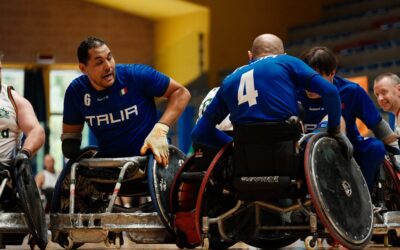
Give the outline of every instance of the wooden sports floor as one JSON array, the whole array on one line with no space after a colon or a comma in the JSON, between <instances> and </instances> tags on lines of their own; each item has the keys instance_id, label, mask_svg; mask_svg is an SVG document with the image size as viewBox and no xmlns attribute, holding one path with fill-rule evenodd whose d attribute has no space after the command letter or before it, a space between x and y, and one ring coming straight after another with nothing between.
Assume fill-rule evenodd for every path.
<instances>
[{"instance_id":1,"label":"wooden sports floor","mask_svg":"<svg viewBox=\"0 0 400 250\"><path fill-rule=\"evenodd\" d=\"M125 244L119 249L126 250L175 250L179 249L175 245L171 244L135 244L128 239L129 238L124 238ZM110 247L106 247L104 243L87 243L78 249L97 250L116 249L113 245ZM300 240L287 247L283 248L289 250L304 250L305 248L304 243ZM243 243L238 243L230 248L228 249L233 250L255 250L258 248L251 247ZM397 247L385 247L382 245L369 244L365 249L372 250L377 250L400 249ZM23 245L15 246L7 246L6 249L15 249L28 250L30 249L25 239ZM59 250L63 249L56 243L50 241L46 249L51 250ZM325 244L323 246L317 249L321 250L336 249L332 248ZM340 247L340 250L344 250L346 248ZM195 249L200 249L199 247ZM37 247L34 249L38 249Z\"/></svg>"}]
</instances>

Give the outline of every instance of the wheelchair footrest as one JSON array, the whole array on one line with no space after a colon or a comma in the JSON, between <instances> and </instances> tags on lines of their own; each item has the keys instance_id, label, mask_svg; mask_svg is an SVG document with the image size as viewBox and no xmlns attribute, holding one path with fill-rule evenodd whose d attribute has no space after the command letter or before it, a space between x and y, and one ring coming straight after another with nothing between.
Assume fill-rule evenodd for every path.
<instances>
[{"instance_id":1,"label":"wheelchair footrest","mask_svg":"<svg viewBox=\"0 0 400 250\"><path fill-rule=\"evenodd\" d=\"M101 242L106 238L109 232L127 232L130 239L136 243L159 243L168 237L168 233L165 227L160 220L156 212L151 213L109 213L87 214L50 214L50 229L52 232L52 237L57 235L60 232L68 233L73 241L74 242L88 243L89 242ZM51 240L56 241L56 237Z\"/></svg>"},{"instance_id":2,"label":"wheelchair footrest","mask_svg":"<svg viewBox=\"0 0 400 250\"><path fill-rule=\"evenodd\" d=\"M145 229L156 230L165 230L165 227L160 220L156 212L152 213L109 213L87 214L50 214L50 230L67 231L77 229L96 230L101 229L110 230L117 229L120 231L141 230Z\"/></svg>"},{"instance_id":3,"label":"wheelchair footrest","mask_svg":"<svg viewBox=\"0 0 400 250\"><path fill-rule=\"evenodd\" d=\"M383 221L378 221L376 218L373 229L373 234L380 235L384 235L393 230L396 231L397 235L400 236L400 211L391 211L383 213L383 214L381 218Z\"/></svg>"},{"instance_id":4,"label":"wheelchair footrest","mask_svg":"<svg viewBox=\"0 0 400 250\"><path fill-rule=\"evenodd\" d=\"M187 244L192 245L197 245L201 243L201 239L199 237L198 233L196 232L195 221L195 212L178 212L176 213L175 222L175 226L186 236L184 236ZM178 234L178 237L180 237L180 234Z\"/></svg>"},{"instance_id":5,"label":"wheelchair footrest","mask_svg":"<svg viewBox=\"0 0 400 250\"><path fill-rule=\"evenodd\" d=\"M23 213L8 213L0 212L0 233L28 233L29 229L25 219L25 217Z\"/></svg>"}]
</instances>

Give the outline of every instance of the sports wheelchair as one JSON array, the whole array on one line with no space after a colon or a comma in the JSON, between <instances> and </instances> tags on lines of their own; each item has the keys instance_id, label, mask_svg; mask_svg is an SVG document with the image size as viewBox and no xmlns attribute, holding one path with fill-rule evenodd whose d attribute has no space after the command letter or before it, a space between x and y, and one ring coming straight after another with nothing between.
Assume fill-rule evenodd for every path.
<instances>
[{"instance_id":1,"label":"sports wheelchair","mask_svg":"<svg viewBox=\"0 0 400 250\"><path fill-rule=\"evenodd\" d=\"M13 159L0 162L0 248L4 248L8 245L21 245L25 237L29 234L29 238L28 243L33 250L36 244L41 249L45 249L47 245L48 241L47 225L44 210L40 198L39 192L32 174L30 162L27 158L15 164Z\"/></svg>"},{"instance_id":2,"label":"sports wheelchair","mask_svg":"<svg viewBox=\"0 0 400 250\"><path fill-rule=\"evenodd\" d=\"M371 196L376 207L374 212L375 217L373 235L374 233L373 240L379 243L384 243L385 246L391 245L395 247L400 247L400 167L394 157L395 152L390 148L387 148L387 153L379 171Z\"/></svg>"},{"instance_id":3,"label":"sports wheelchair","mask_svg":"<svg viewBox=\"0 0 400 250\"><path fill-rule=\"evenodd\" d=\"M321 239L327 239L328 244L335 245L340 244L350 249L360 249L366 246L372 237L373 225L373 208L368 189L359 167L354 160L346 160L337 141L323 133L301 136L300 125L295 120L279 123L251 124L235 126L233 143L229 143L216 153L209 165L197 164L202 155L197 153L189 158L178 171L171 188L170 199L170 210L173 216L171 219L176 236L176 245L181 248L192 248L201 245L206 249L225 249L239 241L243 241L249 245L264 249L274 249L287 246L300 239L304 240L307 249L313 249Z\"/></svg>"},{"instance_id":4,"label":"sports wheelchair","mask_svg":"<svg viewBox=\"0 0 400 250\"><path fill-rule=\"evenodd\" d=\"M100 158L96 148L90 147L81 151L81 155L74 161L70 161L62 171L56 185L51 208L50 221L50 229L52 233L52 241L67 249L75 249L86 243L94 243L103 242L108 246L114 244L116 248L120 248L123 243L123 231L134 243L161 243L170 242L174 236L169 219L169 204L167 200L171 183L176 172L186 159L186 155L174 146L169 146L169 163L166 167L158 166L152 155L121 158ZM148 201L129 208L116 204L115 201L119 196L128 197L138 200L143 199ZM151 201L147 200L151 196Z\"/></svg>"}]
</instances>

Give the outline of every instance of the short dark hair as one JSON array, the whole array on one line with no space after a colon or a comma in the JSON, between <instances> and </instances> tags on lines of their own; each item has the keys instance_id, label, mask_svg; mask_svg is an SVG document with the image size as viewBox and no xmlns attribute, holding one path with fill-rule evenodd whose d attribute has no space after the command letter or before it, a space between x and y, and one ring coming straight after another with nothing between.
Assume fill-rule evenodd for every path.
<instances>
[{"instance_id":1,"label":"short dark hair","mask_svg":"<svg viewBox=\"0 0 400 250\"><path fill-rule=\"evenodd\" d=\"M89 59L89 52L88 54L89 49L96 48L97 48L107 43L103 40L99 38L95 37L89 37L87 38L81 42L77 50L78 61L86 65Z\"/></svg>"},{"instance_id":2,"label":"short dark hair","mask_svg":"<svg viewBox=\"0 0 400 250\"><path fill-rule=\"evenodd\" d=\"M333 73L337 68L337 60L333 52L326 47L314 47L312 48L301 55L300 58L312 68L322 74L329 75Z\"/></svg>"}]
</instances>

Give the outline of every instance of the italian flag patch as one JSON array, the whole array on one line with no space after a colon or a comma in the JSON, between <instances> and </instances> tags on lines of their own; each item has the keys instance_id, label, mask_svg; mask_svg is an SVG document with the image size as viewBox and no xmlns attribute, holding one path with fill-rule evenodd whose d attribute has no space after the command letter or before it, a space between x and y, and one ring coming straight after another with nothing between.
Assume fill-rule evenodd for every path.
<instances>
[{"instance_id":1,"label":"italian flag patch","mask_svg":"<svg viewBox=\"0 0 400 250\"><path fill-rule=\"evenodd\" d=\"M129 88L125 87L121 89L120 92L120 96L121 96L125 95L128 91L128 89Z\"/></svg>"}]
</instances>

